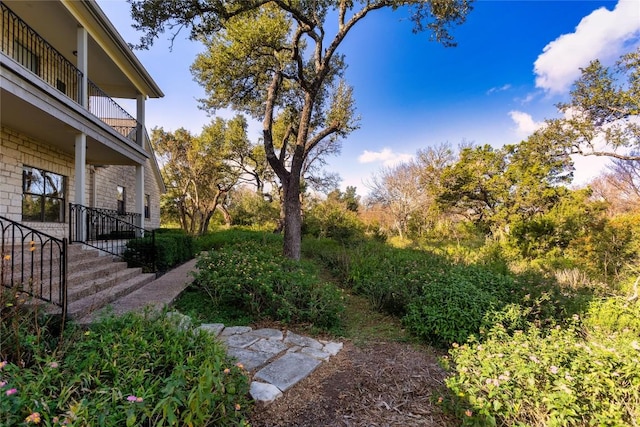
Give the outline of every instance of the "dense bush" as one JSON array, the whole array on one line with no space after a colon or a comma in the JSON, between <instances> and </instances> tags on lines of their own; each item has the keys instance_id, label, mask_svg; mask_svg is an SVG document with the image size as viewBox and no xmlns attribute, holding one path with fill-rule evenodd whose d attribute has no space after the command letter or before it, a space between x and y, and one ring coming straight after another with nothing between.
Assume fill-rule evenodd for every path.
<instances>
[{"instance_id":1,"label":"dense bush","mask_svg":"<svg viewBox=\"0 0 640 427\"><path fill-rule=\"evenodd\" d=\"M172 230L162 229L155 232L155 252L152 238L148 236L141 239L133 239L128 242L124 255L125 260L132 266L142 265L149 269L153 262L155 253L155 266L157 271L164 272L193 258L196 253L196 246L193 237L179 230Z\"/></svg>"},{"instance_id":2,"label":"dense bush","mask_svg":"<svg viewBox=\"0 0 640 427\"><path fill-rule=\"evenodd\" d=\"M16 288L8 288L0 285L0 361L19 363L27 366L34 363L39 351L53 352L58 343L59 318L51 316L45 316L38 306L31 304L27 304L29 298L26 294L18 292Z\"/></svg>"},{"instance_id":3,"label":"dense bush","mask_svg":"<svg viewBox=\"0 0 640 427\"><path fill-rule=\"evenodd\" d=\"M348 277L350 254L350 248L345 243L327 238L304 238L302 241L302 252L304 256L314 259L331 272L333 277L341 281L346 281Z\"/></svg>"},{"instance_id":4,"label":"dense bush","mask_svg":"<svg viewBox=\"0 0 640 427\"><path fill-rule=\"evenodd\" d=\"M486 313L496 307L500 303L491 293L484 291L465 277L450 275L424 285L421 295L417 297L409 303L408 309L403 321L411 333L428 342L440 345L447 345L453 342L464 342L472 335L478 333Z\"/></svg>"},{"instance_id":5,"label":"dense bush","mask_svg":"<svg viewBox=\"0 0 640 427\"><path fill-rule=\"evenodd\" d=\"M208 251L212 249L219 249L226 246L244 242L257 242L261 243L263 250L281 252L282 248L282 234L269 233L261 231L250 230L242 228L230 228L232 229L222 230L200 236L196 240L197 251Z\"/></svg>"},{"instance_id":6,"label":"dense bush","mask_svg":"<svg viewBox=\"0 0 640 427\"><path fill-rule=\"evenodd\" d=\"M332 238L342 242L361 237L364 235L364 225L359 219L356 212L347 209L344 203L334 200L326 200L315 204L305 213L302 231L306 235L321 238Z\"/></svg>"},{"instance_id":7,"label":"dense bush","mask_svg":"<svg viewBox=\"0 0 640 427\"><path fill-rule=\"evenodd\" d=\"M470 334L477 334L489 315L494 315L499 308L517 299L519 284L509 276L496 272L492 265L457 265L445 258L423 250L395 248L373 241L351 246L338 246L320 241L320 245L305 244L305 252L316 259L336 273L357 293L366 296L374 307L403 318L403 322L411 332L425 341L445 345L455 341L464 342Z\"/></svg>"},{"instance_id":8,"label":"dense bush","mask_svg":"<svg viewBox=\"0 0 640 427\"><path fill-rule=\"evenodd\" d=\"M215 305L233 306L253 314L256 318L267 318L287 322L308 322L322 328L333 328L338 326L340 322L339 314L342 309L341 294L334 285L320 282L312 264L302 261L295 261L284 258L273 248L251 240L210 251L198 261L198 272L194 286L206 293Z\"/></svg>"},{"instance_id":9,"label":"dense bush","mask_svg":"<svg viewBox=\"0 0 640 427\"><path fill-rule=\"evenodd\" d=\"M244 189L240 189L231 193L231 199L229 207L229 213L232 219L233 226L257 227L263 230L273 230L276 228L280 215L279 203L273 201L265 200L263 195Z\"/></svg>"},{"instance_id":10,"label":"dense bush","mask_svg":"<svg viewBox=\"0 0 640 427\"><path fill-rule=\"evenodd\" d=\"M597 304L587 316L587 323L592 327L586 329L577 324L546 330L533 326L527 330L509 334L499 325L490 331L486 340L481 343L473 339L468 343L452 349L450 369L455 372L446 382L453 395L452 407L463 417L466 425L492 426L499 425L558 426L634 426L640 418L640 371L637 367L640 362L640 335L636 328L638 321L626 316L620 325L614 326L610 320L600 318L603 309L611 314L619 314L618 302ZM603 321L607 333L596 332L593 327ZM630 313L640 316L640 309L637 304L633 308L626 306Z\"/></svg>"},{"instance_id":11,"label":"dense bush","mask_svg":"<svg viewBox=\"0 0 640 427\"><path fill-rule=\"evenodd\" d=\"M243 370L227 359L224 348L208 333L181 327L175 317L161 314L151 316L127 315L120 318L106 318L83 333L77 332L55 353L44 347L34 348L34 363L27 365L0 360L0 411L3 425L23 425L31 422L46 425L93 426L160 426L209 425L232 426L243 425L247 407L248 380Z\"/></svg>"}]
</instances>

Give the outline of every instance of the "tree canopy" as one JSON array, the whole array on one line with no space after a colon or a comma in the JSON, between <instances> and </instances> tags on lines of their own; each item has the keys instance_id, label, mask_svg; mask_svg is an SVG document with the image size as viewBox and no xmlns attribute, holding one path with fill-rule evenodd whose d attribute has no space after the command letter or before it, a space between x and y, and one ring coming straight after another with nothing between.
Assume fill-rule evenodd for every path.
<instances>
[{"instance_id":1,"label":"tree canopy","mask_svg":"<svg viewBox=\"0 0 640 427\"><path fill-rule=\"evenodd\" d=\"M454 44L450 30L451 26L463 23L470 10L471 0L376 0L372 1L244 0L129 0L137 27L145 32L140 45L146 48L167 29L176 33L184 27L190 27L190 37L204 42L208 50L197 58L192 67L195 78L205 89L207 97L201 100L202 108L212 111L221 108L231 108L262 121L265 155L282 186L285 217L284 232L284 255L296 259L300 258L301 228L302 224L300 194L303 171L310 158L319 153L335 153L341 140L358 127L352 88L342 79L347 62L338 50L348 33L371 12L385 8L409 7L416 32L427 30L433 39L448 46ZM329 19L335 19L335 25L328 25Z\"/></svg>"},{"instance_id":2,"label":"tree canopy","mask_svg":"<svg viewBox=\"0 0 640 427\"><path fill-rule=\"evenodd\" d=\"M165 197L164 207L177 219L183 229L193 234L203 234L208 228L211 219L216 209L222 207L221 202L239 180L245 169L239 165L239 153L250 151L250 146L246 133L246 122L243 117L237 116L228 121L217 117L210 125L204 127L200 135L194 135L182 128L174 132L167 132L160 128L152 129L151 140L163 162L162 172L165 180L168 184L168 191Z\"/></svg>"},{"instance_id":3,"label":"tree canopy","mask_svg":"<svg viewBox=\"0 0 640 427\"><path fill-rule=\"evenodd\" d=\"M559 110L564 114L563 118L547 120L544 132L545 136L555 142L570 154L605 156L626 160L640 160L637 153L640 148L640 49L622 56L613 67L606 67L598 60L594 60L585 68L581 70L581 76L574 84L570 94L570 102L558 104Z\"/></svg>"}]
</instances>

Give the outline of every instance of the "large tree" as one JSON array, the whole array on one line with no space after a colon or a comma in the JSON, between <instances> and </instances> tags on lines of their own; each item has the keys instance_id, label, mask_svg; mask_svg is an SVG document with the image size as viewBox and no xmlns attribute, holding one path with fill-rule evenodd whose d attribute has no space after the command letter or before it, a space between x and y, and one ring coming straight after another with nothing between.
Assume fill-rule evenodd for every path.
<instances>
[{"instance_id":1,"label":"large tree","mask_svg":"<svg viewBox=\"0 0 640 427\"><path fill-rule=\"evenodd\" d=\"M605 156L623 160L640 161L638 153L640 149L640 49L622 56L614 67L607 67L597 60L592 61L587 67L581 70L581 77L575 82L571 91L569 102L558 104L559 109L565 117L546 121L545 136L560 145L570 154Z\"/></svg>"},{"instance_id":2,"label":"large tree","mask_svg":"<svg viewBox=\"0 0 640 427\"><path fill-rule=\"evenodd\" d=\"M154 128L150 137L163 164L162 172L169 189L165 197L163 205L176 215L181 227L192 234L202 234L207 231L211 219L216 209L221 209L223 201L244 171L236 165L238 151L243 151L248 142L242 117L238 116L228 121L217 117L211 124L204 127L200 135L193 135L185 129L179 129L174 132L168 132L160 128ZM226 217L229 213L222 209Z\"/></svg>"},{"instance_id":3,"label":"large tree","mask_svg":"<svg viewBox=\"0 0 640 427\"><path fill-rule=\"evenodd\" d=\"M368 201L369 205L381 205L389 211L393 220L393 226L401 238L405 237L410 221L416 215L429 208L429 193L420 180L420 169L416 163L412 161L381 170L374 176L369 184L370 193Z\"/></svg>"},{"instance_id":4,"label":"large tree","mask_svg":"<svg viewBox=\"0 0 640 427\"><path fill-rule=\"evenodd\" d=\"M301 178L306 160L316 152L336 144L357 127L351 88L341 79L347 63L338 50L348 33L373 11L409 7L415 31L429 30L434 39L448 45L453 45L449 27L464 22L472 0L238 0L130 0L137 28L146 32L141 44L147 47L166 29L178 30L183 27L191 27L191 38L203 41L207 47L207 52L199 56L192 68L196 78L205 87L208 97L201 102L205 109L232 108L262 121L266 157L282 185L285 215L284 234L284 255L296 259L300 258L301 236ZM274 124L279 121L284 124L284 132L278 136L274 132ZM286 152L294 153L287 160Z\"/></svg>"},{"instance_id":5,"label":"large tree","mask_svg":"<svg viewBox=\"0 0 640 427\"><path fill-rule=\"evenodd\" d=\"M466 147L462 149L458 160L444 169L441 175L442 181L438 200L442 207L465 216L487 231L506 230L508 225L520 221L526 221L549 211L567 191L563 184L568 184L572 177L573 164L567 154L537 131L526 140L514 145L507 145L499 149L490 146Z\"/></svg>"}]
</instances>

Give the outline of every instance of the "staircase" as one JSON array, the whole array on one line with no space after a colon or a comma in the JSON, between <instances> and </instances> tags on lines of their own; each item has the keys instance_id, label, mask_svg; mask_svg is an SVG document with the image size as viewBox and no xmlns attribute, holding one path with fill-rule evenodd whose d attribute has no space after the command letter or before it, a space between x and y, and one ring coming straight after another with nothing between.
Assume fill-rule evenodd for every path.
<instances>
[{"instance_id":1,"label":"staircase","mask_svg":"<svg viewBox=\"0 0 640 427\"><path fill-rule=\"evenodd\" d=\"M68 246L67 310L68 318L76 320L84 317L105 307L117 299L135 291L156 278L156 273L143 273L141 268L127 268L127 263L118 260L110 255L77 243Z\"/></svg>"}]
</instances>

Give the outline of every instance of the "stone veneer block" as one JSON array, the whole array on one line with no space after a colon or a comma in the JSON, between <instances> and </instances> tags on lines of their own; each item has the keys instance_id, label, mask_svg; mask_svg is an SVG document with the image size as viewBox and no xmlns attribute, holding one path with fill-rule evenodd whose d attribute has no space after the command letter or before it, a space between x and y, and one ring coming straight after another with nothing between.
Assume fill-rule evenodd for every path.
<instances>
[{"instance_id":1,"label":"stone veneer block","mask_svg":"<svg viewBox=\"0 0 640 427\"><path fill-rule=\"evenodd\" d=\"M272 340L283 340L283 332L279 330L275 329L267 328L262 328L264 329L259 329L252 331L252 334L264 338Z\"/></svg>"},{"instance_id":2,"label":"stone veneer block","mask_svg":"<svg viewBox=\"0 0 640 427\"><path fill-rule=\"evenodd\" d=\"M248 347L257 342L260 338L253 336L249 334L236 334L238 335L223 336L221 337L223 342L229 347L240 348L244 348Z\"/></svg>"},{"instance_id":3,"label":"stone veneer block","mask_svg":"<svg viewBox=\"0 0 640 427\"><path fill-rule=\"evenodd\" d=\"M289 347L281 341L265 339L261 339L250 346L249 349L252 350L260 351L272 354L274 356L282 352Z\"/></svg>"},{"instance_id":4,"label":"stone veneer block","mask_svg":"<svg viewBox=\"0 0 640 427\"><path fill-rule=\"evenodd\" d=\"M283 392L287 390L298 382L305 378L315 370L322 362L308 355L298 353L287 353L271 363L256 373L254 378L274 385Z\"/></svg>"},{"instance_id":5,"label":"stone veneer block","mask_svg":"<svg viewBox=\"0 0 640 427\"><path fill-rule=\"evenodd\" d=\"M228 327L223 330L221 334L222 336L226 336L240 334L244 334L252 331L252 327L240 326L235 326L233 327Z\"/></svg>"},{"instance_id":6,"label":"stone veneer block","mask_svg":"<svg viewBox=\"0 0 640 427\"><path fill-rule=\"evenodd\" d=\"M312 338L299 335L289 331L286 336L283 342L290 344L303 347L310 347L316 349L321 350L323 346L320 342Z\"/></svg>"},{"instance_id":7,"label":"stone veneer block","mask_svg":"<svg viewBox=\"0 0 640 427\"><path fill-rule=\"evenodd\" d=\"M323 351L328 353L332 355L333 356L337 355L339 351L343 348L343 343L331 342L329 342L324 345L323 350Z\"/></svg>"},{"instance_id":8,"label":"stone veneer block","mask_svg":"<svg viewBox=\"0 0 640 427\"><path fill-rule=\"evenodd\" d=\"M219 323L215 323L213 324L201 324L198 329L201 329L206 331L210 333L216 337L223 331L225 327L224 324Z\"/></svg>"},{"instance_id":9,"label":"stone veneer block","mask_svg":"<svg viewBox=\"0 0 640 427\"><path fill-rule=\"evenodd\" d=\"M246 370L251 371L262 365L268 361L272 356L272 355L268 353L237 348L229 348L226 353L231 357L235 358L240 363L241 363Z\"/></svg>"},{"instance_id":10,"label":"stone veneer block","mask_svg":"<svg viewBox=\"0 0 640 427\"><path fill-rule=\"evenodd\" d=\"M282 392L278 388L271 384L253 381L250 386L250 394L252 398L256 401L267 403L273 402L273 401L282 396Z\"/></svg>"},{"instance_id":11,"label":"stone veneer block","mask_svg":"<svg viewBox=\"0 0 640 427\"><path fill-rule=\"evenodd\" d=\"M315 358L316 359L324 361L328 361L331 356L332 355L328 353L323 351L308 347L304 347L300 352L308 355Z\"/></svg>"}]
</instances>

